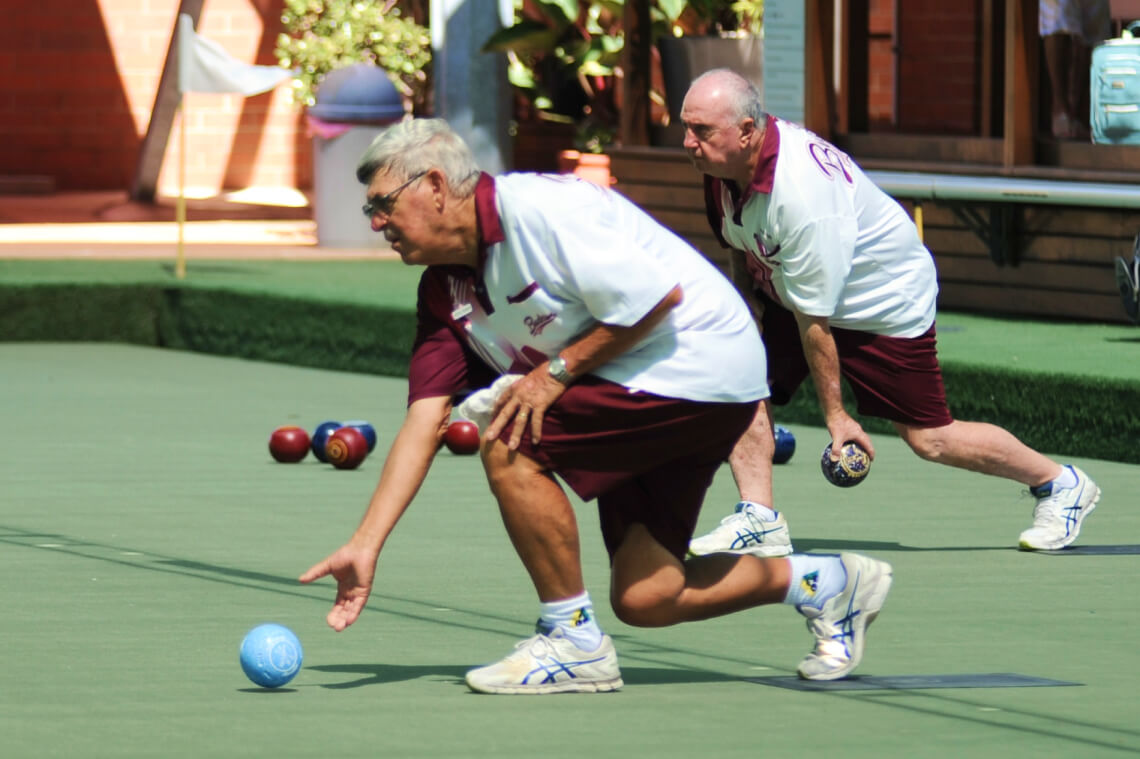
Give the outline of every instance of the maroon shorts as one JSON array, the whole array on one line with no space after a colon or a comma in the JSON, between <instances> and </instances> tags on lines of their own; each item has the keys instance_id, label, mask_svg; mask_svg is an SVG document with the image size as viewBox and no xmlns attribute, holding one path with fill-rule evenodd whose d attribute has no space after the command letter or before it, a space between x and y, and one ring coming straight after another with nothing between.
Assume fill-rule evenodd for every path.
<instances>
[{"instance_id":1,"label":"maroon shorts","mask_svg":"<svg viewBox=\"0 0 1140 759\"><path fill-rule=\"evenodd\" d=\"M931 428L949 425L953 420L946 402L944 387L937 357L935 329L933 325L925 334L914 338L897 338L831 327L839 357L841 374L853 391L860 414L883 418L909 426ZM774 405L786 405L810 371L803 350L795 317L790 311L760 295L764 303L763 338L767 352L771 398Z\"/></svg>"},{"instance_id":2,"label":"maroon shorts","mask_svg":"<svg viewBox=\"0 0 1140 759\"><path fill-rule=\"evenodd\" d=\"M641 523L673 555L683 560L694 530L707 488L754 416L758 403L707 403L666 398L643 392L632 393L621 385L588 376L572 384L544 416L542 441L535 446L526 430L518 451L559 475L582 500L597 499L603 538L611 559L632 523ZM509 438L509 425L500 438Z\"/></svg>"}]
</instances>

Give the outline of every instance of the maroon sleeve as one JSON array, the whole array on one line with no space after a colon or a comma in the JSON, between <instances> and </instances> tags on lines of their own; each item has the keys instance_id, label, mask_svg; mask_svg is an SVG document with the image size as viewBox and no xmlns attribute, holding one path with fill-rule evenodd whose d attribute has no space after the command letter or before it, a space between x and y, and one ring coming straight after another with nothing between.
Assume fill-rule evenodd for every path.
<instances>
[{"instance_id":1,"label":"maroon sleeve","mask_svg":"<svg viewBox=\"0 0 1140 759\"><path fill-rule=\"evenodd\" d=\"M497 375L466 346L451 322L449 292L446 272L429 267L421 277L417 300L417 329L410 362L408 404L423 398L454 395L489 385Z\"/></svg>"},{"instance_id":2,"label":"maroon sleeve","mask_svg":"<svg viewBox=\"0 0 1140 759\"><path fill-rule=\"evenodd\" d=\"M717 239L724 248L732 248L722 235L722 223L724 215L722 204L722 195L720 187L720 180L708 175L704 175L704 191L707 219L712 230Z\"/></svg>"}]
</instances>

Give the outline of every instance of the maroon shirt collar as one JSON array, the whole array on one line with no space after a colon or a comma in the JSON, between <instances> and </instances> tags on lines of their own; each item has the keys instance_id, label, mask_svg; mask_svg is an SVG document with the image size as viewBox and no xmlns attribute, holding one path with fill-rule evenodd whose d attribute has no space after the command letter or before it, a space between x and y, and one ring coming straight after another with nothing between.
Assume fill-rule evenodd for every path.
<instances>
[{"instance_id":1,"label":"maroon shirt collar","mask_svg":"<svg viewBox=\"0 0 1140 759\"><path fill-rule=\"evenodd\" d=\"M475 190L475 201L478 242L478 257L480 273L486 260L488 248L494 244L503 242L505 238L498 212L496 203L494 178L485 172L481 172Z\"/></svg>"},{"instance_id":2,"label":"maroon shirt collar","mask_svg":"<svg viewBox=\"0 0 1140 759\"><path fill-rule=\"evenodd\" d=\"M776 126L776 117L768 115L758 160L751 182L742 194L736 183L730 180L724 180L731 192L734 199L734 216L738 216L741 210L753 193L770 194L773 187L779 149L779 132Z\"/></svg>"}]
</instances>

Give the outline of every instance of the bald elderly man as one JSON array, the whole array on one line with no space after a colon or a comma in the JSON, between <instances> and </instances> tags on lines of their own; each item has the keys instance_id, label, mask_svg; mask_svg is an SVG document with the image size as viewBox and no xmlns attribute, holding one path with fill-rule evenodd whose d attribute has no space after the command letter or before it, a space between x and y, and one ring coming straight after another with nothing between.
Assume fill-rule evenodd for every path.
<instances>
[{"instance_id":1,"label":"bald elderly man","mask_svg":"<svg viewBox=\"0 0 1140 759\"><path fill-rule=\"evenodd\" d=\"M873 440L842 405L840 377L852 387L859 414L887 419L916 454L926 460L1008 479L1027 485L1036 500L1032 525L1021 533L1017 544L1024 550L1056 550L1071 544L1100 498L1100 489L1081 469L1052 461L997 425L955 420L948 409L936 349L935 315L938 286L934 261L902 207L871 182L849 155L804 128L764 113L759 91L737 72L718 68L694 80L683 103L684 147L704 180L707 213L714 234L731 251L732 277L756 313L767 350L772 404L785 404L810 373L834 451L853 440L874 456ZM774 508L771 479L774 443L769 404L766 400L729 459L740 491L740 502L715 530L692 541L691 552L700 556L728 551L778 557L793 550L785 516Z\"/></svg>"}]
</instances>

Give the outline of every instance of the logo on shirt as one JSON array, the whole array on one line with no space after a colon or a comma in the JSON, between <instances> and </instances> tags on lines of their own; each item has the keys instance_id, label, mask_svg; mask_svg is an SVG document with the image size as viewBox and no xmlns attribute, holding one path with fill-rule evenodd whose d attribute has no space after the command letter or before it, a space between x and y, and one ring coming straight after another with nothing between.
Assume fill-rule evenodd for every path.
<instances>
[{"instance_id":1,"label":"logo on shirt","mask_svg":"<svg viewBox=\"0 0 1140 759\"><path fill-rule=\"evenodd\" d=\"M470 281L449 276L449 295L451 303L451 320L458 322L466 317L470 316L473 311L472 300L472 287Z\"/></svg>"},{"instance_id":2,"label":"logo on shirt","mask_svg":"<svg viewBox=\"0 0 1140 759\"><path fill-rule=\"evenodd\" d=\"M556 314L547 314L532 316L528 316L524 318L524 323L529 329L531 336L536 337L540 335L546 327L557 318Z\"/></svg>"},{"instance_id":3,"label":"logo on shirt","mask_svg":"<svg viewBox=\"0 0 1140 759\"><path fill-rule=\"evenodd\" d=\"M762 258L770 258L779 253L781 249L781 245L777 244L775 248L769 251L764 242L759 234L754 234L754 239L757 249L757 255ZM774 261L770 264L778 266L779 262Z\"/></svg>"},{"instance_id":4,"label":"logo on shirt","mask_svg":"<svg viewBox=\"0 0 1140 759\"><path fill-rule=\"evenodd\" d=\"M753 280L753 289L761 291L776 303L783 303L776 291L772 281L773 271L770 265L780 266L778 261L764 260L755 255L749 255L745 257L746 270ZM763 246L758 239L757 244ZM776 253L780 249L777 245Z\"/></svg>"},{"instance_id":5,"label":"logo on shirt","mask_svg":"<svg viewBox=\"0 0 1140 759\"><path fill-rule=\"evenodd\" d=\"M848 156L832 146L823 142L811 142L808 146L808 151L820 169L829 180L841 175L848 184L853 184L853 178L848 168L851 161Z\"/></svg>"}]
</instances>

